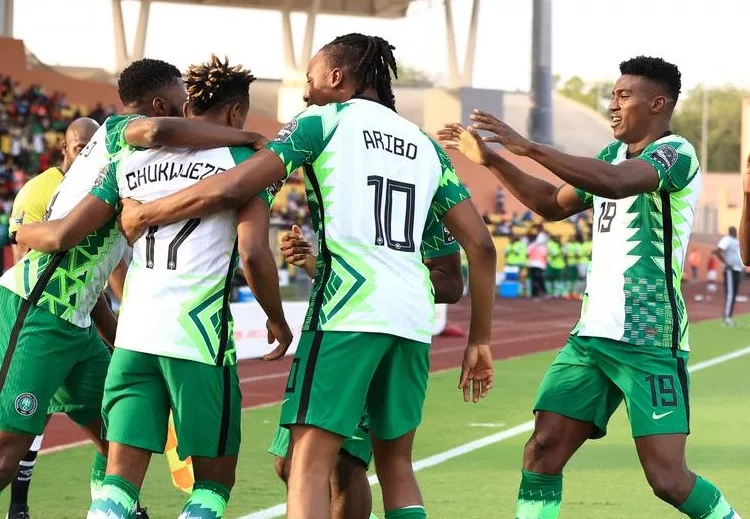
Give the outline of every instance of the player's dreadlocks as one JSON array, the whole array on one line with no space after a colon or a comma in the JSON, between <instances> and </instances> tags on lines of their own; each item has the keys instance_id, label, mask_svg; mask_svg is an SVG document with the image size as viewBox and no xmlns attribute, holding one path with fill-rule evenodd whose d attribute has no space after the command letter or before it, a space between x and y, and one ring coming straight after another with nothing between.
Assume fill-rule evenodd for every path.
<instances>
[{"instance_id":1,"label":"player's dreadlocks","mask_svg":"<svg viewBox=\"0 0 750 519\"><path fill-rule=\"evenodd\" d=\"M186 74L186 87L188 95L188 105L193 115L200 115L206 112L237 101L247 102L249 85L256 79L249 70L245 69L240 65L230 67L226 58L223 62L216 56L212 54L211 59L207 62L197 65L190 66Z\"/></svg>"},{"instance_id":2,"label":"player's dreadlocks","mask_svg":"<svg viewBox=\"0 0 750 519\"><path fill-rule=\"evenodd\" d=\"M677 66L659 58L639 56L623 62L620 65L620 72L624 75L631 75L642 76L660 84L676 102L681 91L681 74Z\"/></svg>"},{"instance_id":3,"label":"player's dreadlocks","mask_svg":"<svg viewBox=\"0 0 750 519\"><path fill-rule=\"evenodd\" d=\"M176 79L181 80L182 76L178 68L171 64L161 60L145 58L133 62L121 72L118 82L118 91L121 102L126 105L142 102L162 89L170 86Z\"/></svg>"},{"instance_id":4,"label":"player's dreadlocks","mask_svg":"<svg viewBox=\"0 0 750 519\"><path fill-rule=\"evenodd\" d=\"M369 36L357 33L351 33L337 38L325 46L329 58L334 66L348 69L353 76L356 83L355 95L359 95L369 88L374 89L380 102L396 112L395 99L392 87L391 71L394 78L398 78L397 64L392 51L396 48L379 36Z\"/></svg>"}]
</instances>

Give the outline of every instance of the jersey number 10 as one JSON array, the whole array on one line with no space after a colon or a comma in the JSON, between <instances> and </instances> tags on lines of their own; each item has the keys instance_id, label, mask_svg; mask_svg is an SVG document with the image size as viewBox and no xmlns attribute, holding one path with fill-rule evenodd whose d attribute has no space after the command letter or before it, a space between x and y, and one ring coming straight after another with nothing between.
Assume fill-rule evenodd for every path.
<instances>
[{"instance_id":1,"label":"jersey number 10","mask_svg":"<svg viewBox=\"0 0 750 519\"><path fill-rule=\"evenodd\" d=\"M370 174L367 178L367 186L373 186L375 190L374 203L375 235L375 245L380 246L386 245L390 249L398 251L415 252L415 245L413 236L415 204L415 185L383 178L383 177ZM403 224L404 232L404 241L394 240L392 236L393 204L393 196L396 192L405 194L405 220ZM381 215L383 203L385 203L385 223Z\"/></svg>"},{"instance_id":2,"label":"jersey number 10","mask_svg":"<svg viewBox=\"0 0 750 519\"><path fill-rule=\"evenodd\" d=\"M177 233L168 246L167 265L167 270L176 270L177 262L177 256L179 248L196 229L200 225L201 218L195 218L187 221ZM159 228L158 226L150 226L145 237L146 243L146 268L150 269L154 269L154 255L155 235Z\"/></svg>"}]
</instances>

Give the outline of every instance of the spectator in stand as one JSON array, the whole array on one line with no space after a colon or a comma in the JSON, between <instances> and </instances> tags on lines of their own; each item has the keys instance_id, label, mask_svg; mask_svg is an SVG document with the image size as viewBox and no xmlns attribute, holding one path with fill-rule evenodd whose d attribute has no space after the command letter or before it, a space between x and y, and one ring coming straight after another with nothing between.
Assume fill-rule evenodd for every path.
<instances>
[{"instance_id":1,"label":"spectator in stand","mask_svg":"<svg viewBox=\"0 0 750 519\"><path fill-rule=\"evenodd\" d=\"M16 194L29 178L29 172L43 171L62 160L58 148L64 132L71 121L81 116L80 112L69 106L64 94L56 92L48 95L39 85L31 85L25 88L7 76L0 75L0 194L11 197ZM100 103L96 109L97 121L101 123L113 110L105 111Z\"/></svg>"}]
</instances>

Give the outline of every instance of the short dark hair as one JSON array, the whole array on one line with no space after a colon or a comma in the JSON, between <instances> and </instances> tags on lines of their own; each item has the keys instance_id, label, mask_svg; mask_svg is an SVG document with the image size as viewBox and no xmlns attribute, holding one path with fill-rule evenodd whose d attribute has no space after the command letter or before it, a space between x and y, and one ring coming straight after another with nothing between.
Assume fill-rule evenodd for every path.
<instances>
[{"instance_id":1,"label":"short dark hair","mask_svg":"<svg viewBox=\"0 0 750 519\"><path fill-rule=\"evenodd\" d=\"M620 64L620 72L624 75L632 75L644 77L661 85L676 102L681 91L681 74L677 66L660 58L643 56L639 56L625 61Z\"/></svg>"},{"instance_id":2,"label":"short dark hair","mask_svg":"<svg viewBox=\"0 0 750 519\"><path fill-rule=\"evenodd\" d=\"M216 108L223 106L236 100L243 101L248 101L248 90L250 85L256 78L251 72L240 65L230 67L226 56L223 62L216 56L212 54L210 61L197 65L190 66L186 74L186 87L188 95L188 106L193 114L198 115Z\"/></svg>"},{"instance_id":3,"label":"short dark hair","mask_svg":"<svg viewBox=\"0 0 750 519\"><path fill-rule=\"evenodd\" d=\"M182 75L177 67L164 61L156 59L145 58L133 62L122 71L118 80L118 91L121 102L125 105L147 101L147 96L152 96L161 90L173 84L176 79L181 79Z\"/></svg>"},{"instance_id":4,"label":"short dark hair","mask_svg":"<svg viewBox=\"0 0 750 519\"><path fill-rule=\"evenodd\" d=\"M389 42L379 36L369 36L358 33L352 33L338 37L324 47L333 66L347 68L352 74L356 83L355 95L359 95L370 87L374 89L380 102L395 111L395 97L392 87L391 71L394 78L398 79L398 73L396 61L392 51L396 49Z\"/></svg>"}]
</instances>

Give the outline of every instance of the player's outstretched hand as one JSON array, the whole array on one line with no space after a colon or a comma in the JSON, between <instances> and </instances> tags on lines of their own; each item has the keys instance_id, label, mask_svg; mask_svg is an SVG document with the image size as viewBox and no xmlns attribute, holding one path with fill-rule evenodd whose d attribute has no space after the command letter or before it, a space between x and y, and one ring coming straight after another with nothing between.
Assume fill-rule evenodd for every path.
<instances>
[{"instance_id":1,"label":"player's outstretched hand","mask_svg":"<svg viewBox=\"0 0 750 519\"><path fill-rule=\"evenodd\" d=\"M493 153L487 146L483 139L479 136L474 128L470 127L468 129L457 123L445 124L442 129L438 130L438 137L440 141L444 143L447 149L454 149L459 151L472 161L480 165L486 165L488 161L489 153Z\"/></svg>"},{"instance_id":2,"label":"player's outstretched hand","mask_svg":"<svg viewBox=\"0 0 750 519\"><path fill-rule=\"evenodd\" d=\"M265 148L270 141L263 135L259 133L255 132L245 132L248 136L248 145L255 151L259 151Z\"/></svg>"},{"instance_id":3,"label":"player's outstretched hand","mask_svg":"<svg viewBox=\"0 0 750 519\"><path fill-rule=\"evenodd\" d=\"M473 122L472 127L477 130L483 130L492 133L493 135L481 138L485 142L498 142L511 152L517 155L525 156L530 154L534 143L530 140L522 136L508 125L495 117L490 113L475 109L472 113L470 117Z\"/></svg>"},{"instance_id":4,"label":"player's outstretched hand","mask_svg":"<svg viewBox=\"0 0 750 519\"><path fill-rule=\"evenodd\" d=\"M306 259L313 254L312 246L302 234L301 230L298 225L293 225L291 231L284 234L281 239L280 249L287 263L303 267Z\"/></svg>"},{"instance_id":5,"label":"player's outstretched hand","mask_svg":"<svg viewBox=\"0 0 750 519\"><path fill-rule=\"evenodd\" d=\"M479 402L480 398L485 398L494 385L494 368L491 350L489 344L475 344L469 343L466 348L462 364L460 380L458 388L463 391L463 397L466 402L472 401L475 403Z\"/></svg>"},{"instance_id":6,"label":"player's outstretched hand","mask_svg":"<svg viewBox=\"0 0 750 519\"><path fill-rule=\"evenodd\" d=\"M118 223L121 232L131 246L136 242L145 231L145 226L140 225L140 209L141 203L129 198L121 199L122 210L118 217Z\"/></svg>"},{"instance_id":7,"label":"player's outstretched hand","mask_svg":"<svg viewBox=\"0 0 750 519\"><path fill-rule=\"evenodd\" d=\"M267 320L268 340L268 344L272 344L277 340L279 344L275 349L263 357L263 360L268 361L277 360L284 357L293 339L293 335L286 321L278 322L272 322L271 320Z\"/></svg>"}]
</instances>

